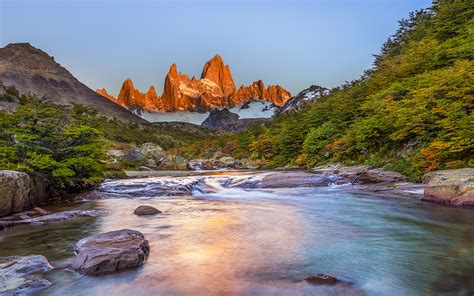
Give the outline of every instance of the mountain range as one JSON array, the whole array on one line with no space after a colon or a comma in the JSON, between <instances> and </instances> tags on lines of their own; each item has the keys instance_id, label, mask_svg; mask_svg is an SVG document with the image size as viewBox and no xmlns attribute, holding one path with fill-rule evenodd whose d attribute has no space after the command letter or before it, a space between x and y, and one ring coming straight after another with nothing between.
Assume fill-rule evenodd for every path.
<instances>
[{"instance_id":1,"label":"mountain range","mask_svg":"<svg viewBox=\"0 0 474 296\"><path fill-rule=\"evenodd\" d=\"M291 94L282 87L278 85L271 85L266 87L262 80L253 82L250 86L241 86L237 89L234 82L229 65L225 65L222 57L217 54L206 63L203 69L199 80L194 77L190 78L185 74L178 72L176 64L172 64L165 79L163 93L159 96L156 92L154 86L150 86L148 92L142 93L135 88L131 79L125 80L117 97L117 98L108 93L106 89L98 89L97 93L122 106L130 110L138 110L154 112L198 111L202 112L211 110L217 108L221 109L230 107L238 106L252 100L266 101L274 104L277 106L282 106L291 98Z\"/></svg>"},{"instance_id":2,"label":"mountain range","mask_svg":"<svg viewBox=\"0 0 474 296\"><path fill-rule=\"evenodd\" d=\"M142 93L134 87L132 80L125 80L117 98L113 97L104 88L95 92L75 78L68 70L55 61L53 57L27 43L16 43L0 48L0 81L6 86L14 86L23 94L33 94L44 96L54 103L61 105L71 105L77 103L92 107L103 114L125 120L141 123L171 121L183 121L200 125L210 116L205 127L228 130L233 132L242 130L260 122L252 119L260 119L264 122L275 114L299 109L305 104L316 99L325 94L326 89L313 86L294 97L279 85L265 87L262 80L254 82L249 86L236 87L229 66L225 64L220 56L216 55L204 65L200 79L190 78L186 75L178 72L176 64L171 66L165 80L163 93L159 96L152 85L146 93ZM19 102L0 100L0 111L13 112Z\"/></svg>"}]
</instances>

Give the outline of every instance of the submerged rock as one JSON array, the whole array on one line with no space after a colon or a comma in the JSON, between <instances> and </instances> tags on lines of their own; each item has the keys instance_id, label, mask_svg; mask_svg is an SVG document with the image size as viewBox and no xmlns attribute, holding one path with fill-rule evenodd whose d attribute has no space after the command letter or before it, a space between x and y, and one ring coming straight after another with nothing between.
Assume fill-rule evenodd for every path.
<instances>
[{"instance_id":1,"label":"submerged rock","mask_svg":"<svg viewBox=\"0 0 474 296\"><path fill-rule=\"evenodd\" d=\"M161 213L159 210L151 206L143 205L145 206L140 206L135 209L134 212L135 215L153 215Z\"/></svg>"},{"instance_id":2,"label":"submerged rock","mask_svg":"<svg viewBox=\"0 0 474 296\"><path fill-rule=\"evenodd\" d=\"M437 171L426 174L423 178L423 183L427 183L422 200L457 206L469 206L474 207L474 168L463 168L465 169L449 170Z\"/></svg>"},{"instance_id":3,"label":"submerged rock","mask_svg":"<svg viewBox=\"0 0 474 296\"><path fill-rule=\"evenodd\" d=\"M339 281L338 279L332 276L323 273L319 273L314 275L309 276L304 279L305 281L311 284L318 285L334 285L338 283Z\"/></svg>"},{"instance_id":4,"label":"submerged rock","mask_svg":"<svg viewBox=\"0 0 474 296\"><path fill-rule=\"evenodd\" d=\"M19 257L10 257L0 258L0 295L23 295L30 294L34 291L40 289L45 288L51 285L51 282L41 277L39 273L49 271L53 268L45 257L40 255L29 255L31 256Z\"/></svg>"},{"instance_id":5,"label":"submerged rock","mask_svg":"<svg viewBox=\"0 0 474 296\"><path fill-rule=\"evenodd\" d=\"M120 230L102 233L82 239L76 243L74 250L77 255L71 267L81 273L95 276L113 273L143 265L150 252L149 242L145 238L143 234L135 230L124 229Z\"/></svg>"}]
</instances>

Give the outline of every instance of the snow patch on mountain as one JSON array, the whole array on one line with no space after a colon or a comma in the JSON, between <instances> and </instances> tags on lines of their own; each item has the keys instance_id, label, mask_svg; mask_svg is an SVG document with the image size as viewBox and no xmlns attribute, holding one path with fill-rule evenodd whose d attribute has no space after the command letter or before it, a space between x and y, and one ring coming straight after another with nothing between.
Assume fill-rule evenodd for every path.
<instances>
[{"instance_id":1,"label":"snow patch on mountain","mask_svg":"<svg viewBox=\"0 0 474 296\"><path fill-rule=\"evenodd\" d=\"M278 110L277 113L281 113L293 111L297 111L307 105L316 101L329 94L329 90L326 88L317 85L313 85L308 88L302 91L295 96L288 100L287 103Z\"/></svg>"},{"instance_id":2,"label":"snow patch on mountain","mask_svg":"<svg viewBox=\"0 0 474 296\"><path fill-rule=\"evenodd\" d=\"M253 101L249 101L240 106L236 106L228 110L239 115L240 119L261 118L272 118L278 108L275 104L265 101L255 100Z\"/></svg>"},{"instance_id":3,"label":"snow patch on mountain","mask_svg":"<svg viewBox=\"0 0 474 296\"><path fill-rule=\"evenodd\" d=\"M140 116L150 122L186 122L201 125L204 120L209 116L210 112L203 113L186 111L180 112L164 112L154 113L146 111L142 111Z\"/></svg>"},{"instance_id":4,"label":"snow patch on mountain","mask_svg":"<svg viewBox=\"0 0 474 296\"><path fill-rule=\"evenodd\" d=\"M158 112L140 111L135 113L150 122L187 122L200 125L210 116L210 112L202 112L204 113L187 111L173 112ZM229 111L238 115L240 119L248 119L271 118L279 108L272 103L258 100L253 100L229 109Z\"/></svg>"}]
</instances>

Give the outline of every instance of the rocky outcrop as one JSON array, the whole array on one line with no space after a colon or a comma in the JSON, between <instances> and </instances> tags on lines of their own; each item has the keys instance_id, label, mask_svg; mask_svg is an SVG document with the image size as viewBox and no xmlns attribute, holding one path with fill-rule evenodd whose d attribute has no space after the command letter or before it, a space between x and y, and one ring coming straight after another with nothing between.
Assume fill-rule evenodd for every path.
<instances>
[{"instance_id":1,"label":"rocky outcrop","mask_svg":"<svg viewBox=\"0 0 474 296\"><path fill-rule=\"evenodd\" d=\"M145 206L141 206L137 207L134 211L134 214L139 216L146 215L153 215L161 213L159 210L151 206L143 205Z\"/></svg>"},{"instance_id":2,"label":"rocky outcrop","mask_svg":"<svg viewBox=\"0 0 474 296\"><path fill-rule=\"evenodd\" d=\"M142 157L146 159L153 159L159 162L163 160L166 155L166 154L163 148L162 149L159 145L152 143L143 143L139 150L141 157Z\"/></svg>"},{"instance_id":3,"label":"rocky outcrop","mask_svg":"<svg viewBox=\"0 0 474 296\"><path fill-rule=\"evenodd\" d=\"M39 204L46 202L49 196L49 187L47 182L43 179L39 177L32 177L25 173L16 171L0 170L0 217L13 213L19 212Z\"/></svg>"},{"instance_id":4,"label":"rocky outcrop","mask_svg":"<svg viewBox=\"0 0 474 296\"><path fill-rule=\"evenodd\" d=\"M157 169L163 163L166 158L166 153L163 148L156 144L150 142L142 144L141 148L138 148L134 145L117 147L120 149L112 149L106 150L111 162L114 163L125 160L129 162L134 162L145 167L149 169Z\"/></svg>"},{"instance_id":5,"label":"rocky outcrop","mask_svg":"<svg viewBox=\"0 0 474 296\"><path fill-rule=\"evenodd\" d=\"M105 88L101 88L103 89L97 89L96 92L100 95L105 97L112 101L116 100L116 98L110 94L109 94Z\"/></svg>"},{"instance_id":6,"label":"rocky outcrop","mask_svg":"<svg viewBox=\"0 0 474 296\"><path fill-rule=\"evenodd\" d=\"M38 274L52 270L53 268L45 257L40 255L29 255L31 256L19 257L8 257L0 258L0 295L29 295L38 290L50 286L52 283Z\"/></svg>"},{"instance_id":7,"label":"rocky outcrop","mask_svg":"<svg viewBox=\"0 0 474 296\"><path fill-rule=\"evenodd\" d=\"M19 105L20 101L17 95L17 94L11 94L8 92L12 92L14 93L14 90L6 87L0 79L0 111L9 114L15 112Z\"/></svg>"},{"instance_id":8,"label":"rocky outcrop","mask_svg":"<svg viewBox=\"0 0 474 296\"><path fill-rule=\"evenodd\" d=\"M202 126L215 129L221 129L228 125L235 124L237 123L239 119L239 115L236 114L231 112L226 108L225 108L221 110L217 109L212 110L208 117L202 124Z\"/></svg>"},{"instance_id":9,"label":"rocky outcrop","mask_svg":"<svg viewBox=\"0 0 474 296\"><path fill-rule=\"evenodd\" d=\"M208 128L216 130L224 131L232 133L240 132L249 129L250 127L263 124L270 120L265 118L253 119L239 119L239 115L235 113L230 112L227 108L221 110L217 109L212 110L207 118L205 119L201 125Z\"/></svg>"},{"instance_id":10,"label":"rocky outcrop","mask_svg":"<svg viewBox=\"0 0 474 296\"><path fill-rule=\"evenodd\" d=\"M177 155L166 155L166 156L163 161L158 168L158 169L163 170L187 170L188 168L188 162L184 157Z\"/></svg>"},{"instance_id":11,"label":"rocky outcrop","mask_svg":"<svg viewBox=\"0 0 474 296\"><path fill-rule=\"evenodd\" d=\"M125 80L117 98L109 95L105 89L97 90L97 93L131 110L145 110L153 112L198 111L207 111L216 108L220 109L224 108L237 106L251 100L259 100L271 102L280 107L290 99L291 94L279 85L265 87L264 83L260 80L255 82L249 86L242 86L237 90L229 67L219 55L215 55L212 59L205 64L200 79L190 78L186 75L178 72L176 64L172 64L165 79L163 93L159 97L152 85L147 93L142 93L136 89L130 79Z\"/></svg>"},{"instance_id":12,"label":"rocky outcrop","mask_svg":"<svg viewBox=\"0 0 474 296\"><path fill-rule=\"evenodd\" d=\"M123 229L121 230L102 233L89 237L83 239L76 243L74 250L77 255L71 267L81 273L95 276L113 273L143 265L150 252L149 242L145 238L143 234L135 230Z\"/></svg>"},{"instance_id":13,"label":"rocky outcrop","mask_svg":"<svg viewBox=\"0 0 474 296\"><path fill-rule=\"evenodd\" d=\"M146 123L146 121L133 114L126 109L96 93L78 80L68 71L54 60L55 59L43 51L34 47L27 43L17 43L8 45L0 49L0 79L6 86L14 86L22 93L26 94L30 93L46 97L52 102L59 105L70 105L80 103L93 108L103 114L116 117L122 119L142 123Z\"/></svg>"},{"instance_id":14,"label":"rocky outcrop","mask_svg":"<svg viewBox=\"0 0 474 296\"><path fill-rule=\"evenodd\" d=\"M254 81L250 86L240 86L238 90L230 95L230 100L234 105L238 105L246 102L250 100L262 100L274 103L275 105L280 106L284 105L291 97L291 94L279 85L265 87L265 86L262 80Z\"/></svg>"},{"instance_id":15,"label":"rocky outcrop","mask_svg":"<svg viewBox=\"0 0 474 296\"><path fill-rule=\"evenodd\" d=\"M289 99L277 112L279 114L287 112L299 111L305 106L309 104L313 103L329 94L329 90L326 88L317 85L313 85L308 88L302 91L295 96Z\"/></svg>"},{"instance_id":16,"label":"rocky outcrop","mask_svg":"<svg viewBox=\"0 0 474 296\"><path fill-rule=\"evenodd\" d=\"M206 62L201 75L201 79L207 79L216 83L221 91L223 96L226 97L235 92L236 88L231 74L230 67L224 64L224 62L220 55L215 55L210 61Z\"/></svg>"},{"instance_id":17,"label":"rocky outcrop","mask_svg":"<svg viewBox=\"0 0 474 296\"><path fill-rule=\"evenodd\" d=\"M239 159L235 159L231 157L227 156L222 156L224 157L209 159L193 159L188 162L188 169L197 171L202 170L214 170L227 168L236 169L256 169L257 167L253 162L246 158Z\"/></svg>"},{"instance_id":18,"label":"rocky outcrop","mask_svg":"<svg viewBox=\"0 0 474 296\"><path fill-rule=\"evenodd\" d=\"M124 81L117 99L117 103L131 110L142 109L151 110L162 107L161 98L157 95L155 90L153 86L150 86L149 90L145 93L142 93L135 88L131 79L128 79ZM109 99L111 97L109 94Z\"/></svg>"},{"instance_id":19,"label":"rocky outcrop","mask_svg":"<svg viewBox=\"0 0 474 296\"><path fill-rule=\"evenodd\" d=\"M474 207L474 168L465 168L463 169L437 171L428 173L423 178L423 183L427 183L422 200L427 201L456 206L467 206Z\"/></svg>"}]
</instances>

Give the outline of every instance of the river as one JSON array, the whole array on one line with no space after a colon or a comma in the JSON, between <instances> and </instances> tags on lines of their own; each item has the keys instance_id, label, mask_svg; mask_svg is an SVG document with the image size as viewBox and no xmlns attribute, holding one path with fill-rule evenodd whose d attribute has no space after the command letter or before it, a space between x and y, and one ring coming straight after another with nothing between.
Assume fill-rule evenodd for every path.
<instances>
[{"instance_id":1,"label":"river","mask_svg":"<svg viewBox=\"0 0 474 296\"><path fill-rule=\"evenodd\" d=\"M471 295L474 291L474 210L451 208L423 202L407 197L387 197L345 192L336 186L292 188L230 188L225 186L227 179L236 175L225 173L217 176L189 177L201 180L192 188L192 195L170 196L156 196L143 185L168 179L164 178L141 179L139 183L128 180L110 182L102 199L47 208L51 210L68 209L94 209L103 213L97 218L79 218L38 226L19 226L0 233L0 256L39 254L46 256L57 269L47 276L54 285L37 293L44 295L325 295ZM67 267L73 257L72 246L81 238L98 233L123 228L140 230L150 242L151 254L143 267L108 276L92 277L81 275L61 267ZM330 286L314 286L303 281L304 277L317 273L330 274L349 284ZM154 216L135 216L132 211L139 205L152 205L164 213Z\"/></svg>"}]
</instances>

